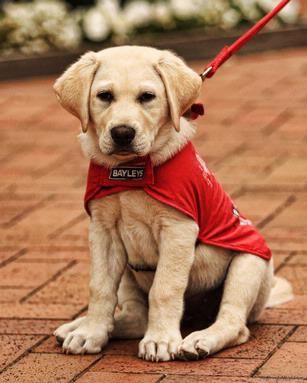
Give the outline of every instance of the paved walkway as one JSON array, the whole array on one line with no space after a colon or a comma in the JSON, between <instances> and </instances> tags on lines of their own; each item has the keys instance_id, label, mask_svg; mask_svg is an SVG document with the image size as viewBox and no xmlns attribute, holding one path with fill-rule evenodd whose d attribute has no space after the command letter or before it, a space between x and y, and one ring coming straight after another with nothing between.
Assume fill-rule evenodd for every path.
<instances>
[{"instance_id":1,"label":"paved walkway","mask_svg":"<svg viewBox=\"0 0 307 383\"><path fill-rule=\"evenodd\" d=\"M296 297L293 301L277 308L265 311L259 323L252 327L252 338L247 344L227 350L205 360L196 362L175 362L154 364L136 359L137 341L112 342L101 354L92 356L64 356L51 335L53 328L86 310L89 261L87 246L87 218L83 210L82 201L87 165L80 152L76 137L78 122L57 104L51 89L54 78L18 81L1 84L0 91L1 122L0 183L1 227L0 272L0 367L3 371L0 382L25 383L81 382L124 383L194 383L300 382L307 379L307 342L306 260L305 217L306 213L304 185L306 177L305 102L306 49L297 49L234 58L211 80L204 85L203 93L207 114L199 124L198 135L195 142L199 150L238 205L257 225L266 237L274 252L277 273L288 278L293 284ZM201 70L201 63L194 63L194 67Z\"/></svg>"}]
</instances>

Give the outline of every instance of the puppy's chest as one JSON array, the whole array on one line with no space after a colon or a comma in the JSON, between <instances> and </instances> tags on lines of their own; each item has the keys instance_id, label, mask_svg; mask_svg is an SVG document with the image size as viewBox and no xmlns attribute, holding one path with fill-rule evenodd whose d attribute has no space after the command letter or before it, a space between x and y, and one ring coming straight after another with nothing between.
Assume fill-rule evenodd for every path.
<instances>
[{"instance_id":1,"label":"puppy's chest","mask_svg":"<svg viewBox=\"0 0 307 383\"><path fill-rule=\"evenodd\" d=\"M173 209L153 199L141 190L132 190L111 195L107 197L93 201L95 208L99 213L101 224L116 235L123 245L127 254L128 258L130 264L138 266L148 266L154 268L158 261L158 248L162 225L162 221L173 214Z\"/></svg>"},{"instance_id":2,"label":"puppy's chest","mask_svg":"<svg viewBox=\"0 0 307 383\"><path fill-rule=\"evenodd\" d=\"M119 194L120 212L120 216L118 228L119 233L127 253L130 264L137 266L150 266L155 268L158 260L158 246L161 227L161 220L160 213L165 209L164 205L154 200L142 191L129 191Z\"/></svg>"}]
</instances>

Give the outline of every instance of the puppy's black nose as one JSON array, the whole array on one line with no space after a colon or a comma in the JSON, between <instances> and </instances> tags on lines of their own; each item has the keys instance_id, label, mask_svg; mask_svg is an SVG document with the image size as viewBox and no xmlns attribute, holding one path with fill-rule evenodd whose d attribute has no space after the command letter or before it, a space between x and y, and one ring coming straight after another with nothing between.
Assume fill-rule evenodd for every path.
<instances>
[{"instance_id":1,"label":"puppy's black nose","mask_svg":"<svg viewBox=\"0 0 307 383\"><path fill-rule=\"evenodd\" d=\"M128 146L133 140L135 136L135 129L131 127L124 125L118 125L120 126L113 127L111 130L111 136L116 145L121 146Z\"/></svg>"}]
</instances>

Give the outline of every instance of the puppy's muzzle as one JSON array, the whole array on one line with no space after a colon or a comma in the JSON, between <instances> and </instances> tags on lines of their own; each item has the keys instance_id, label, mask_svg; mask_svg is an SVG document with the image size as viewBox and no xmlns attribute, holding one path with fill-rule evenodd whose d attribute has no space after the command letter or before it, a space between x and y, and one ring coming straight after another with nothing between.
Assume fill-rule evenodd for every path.
<instances>
[{"instance_id":1,"label":"puppy's muzzle","mask_svg":"<svg viewBox=\"0 0 307 383\"><path fill-rule=\"evenodd\" d=\"M128 148L131 144L136 134L135 129L129 126L123 125L118 125L120 126L116 126L111 129L111 136L114 142L118 148Z\"/></svg>"}]
</instances>

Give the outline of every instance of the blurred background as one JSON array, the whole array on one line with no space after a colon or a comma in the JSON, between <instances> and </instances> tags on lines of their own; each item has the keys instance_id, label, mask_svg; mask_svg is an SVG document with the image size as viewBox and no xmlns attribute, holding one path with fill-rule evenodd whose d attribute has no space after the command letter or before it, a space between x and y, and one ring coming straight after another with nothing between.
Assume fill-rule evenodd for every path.
<instances>
[{"instance_id":1,"label":"blurred background","mask_svg":"<svg viewBox=\"0 0 307 383\"><path fill-rule=\"evenodd\" d=\"M8 56L16 53L20 53L28 55L47 52L51 50L70 50L78 48L87 42L120 44L129 42L138 36L196 29L203 34L227 31L254 23L277 4L279 0L132 0L49 0L17 1L0 0L1 7L0 14L0 48L1 56ZM292 0L288 6L268 25L267 29L274 30L291 25L297 25L301 23L301 0Z\"/></svg>"},{"instance_id":2,"label":"blurred background","mask_svg":"<svg viewBox=\"0 0 307 383\"><path fill-rule=\"evenodd\" d=\"M171 49L188 60L206 59L214 56L224 45L229 44L239 37L243 32L277 4L280 0L108 0L0 0L0 80L54 74L58 74L85 51L102 49L109 46L127 44L148 45L163 49ZM305 45L305 37L307 26L304 20L304 10L307 4L307 0L292 0L265 28L261 34L256 36L240 53L245 53Z\"/></svg>"}]
</instances>

